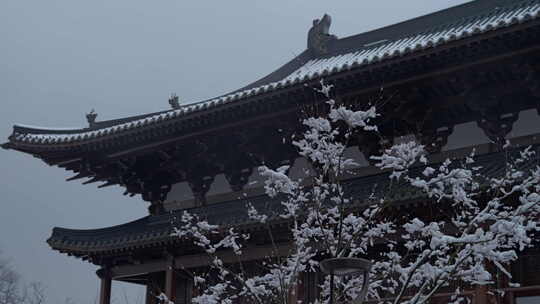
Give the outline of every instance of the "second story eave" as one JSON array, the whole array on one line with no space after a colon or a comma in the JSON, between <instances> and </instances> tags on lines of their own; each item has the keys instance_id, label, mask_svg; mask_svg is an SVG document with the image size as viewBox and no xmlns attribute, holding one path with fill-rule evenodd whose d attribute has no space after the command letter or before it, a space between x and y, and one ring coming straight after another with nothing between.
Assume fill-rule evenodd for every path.
<instances>
[{"instance_id":1,"label":"second story eave","mask_svg":"<svg viewBox=\"0 0 540 304\"><path fill-rule=\"evenodd\" d=\"M55 250L99 264L105 259L135 254L150 250L163 250L163 246L178 247L181 251L194 245L188 240L183 240L171 235L175 226L179 225L178 219L185 210L176 210L156 216L151 215L126 224L101 229L81 230L55 228L47 242ZM420 190L402 182L392 183L389 177L390 172L377 170L375 174L354 177L343 181L344 191L354 199L350 206L351 210L361 210L371 203L375 197L383 197L392 211L397 213L404 212L409 213L420 210L432 210L433 202ZM273 226L272 231L279 231L279 227L288 227L288 220L273 215L280 214L282 206L280 197L271 197L263 194L249 198L238 198L214 204L192 208L186 211L214 225L225 227L233 227L241 233L246 232L253 235L258 232L266 235L268 227L249 218L245 206L249 203L262 214L268 215L269 224ZM475 158L475 166L481 169L476 173L487 180L504 176L506 160L510 154L514 156L520 153L518 149L501 152L479 154ZM520 170L533 170L540 162L540 140L536 140L536 144L531 145L531 150L536 152L535 156L521 165ZM449 155L437 155L430 158L430 167L436 167ZM411 169L411 174L421 174L425 168L422 164ZM453 151L452 154L460 159L469 155L463 151ZM480 152L486 152L486 145L474 147ZM487 187L486 183L481 187Z\"/></svg>"}]
</instances>

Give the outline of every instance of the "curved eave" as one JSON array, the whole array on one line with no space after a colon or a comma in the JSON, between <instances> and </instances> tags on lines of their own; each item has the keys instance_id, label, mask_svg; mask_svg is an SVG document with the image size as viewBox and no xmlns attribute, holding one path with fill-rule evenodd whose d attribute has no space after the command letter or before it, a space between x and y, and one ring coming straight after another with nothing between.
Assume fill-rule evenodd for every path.
<instances>
[{"instance_id":1,"label":"curved eave","mask_svg":"<svg viewBox=\"0 0 540 304\"><path fill-rule=\"evenodd\" d=\"M335 44L338 49L330 56L309 59L309 51L304 52L274 72L244 88L226 95L205 101L188 105L176 110L172 110L98 123L95 127L60 131L43 128L23 128L15 126L12 134L9 138L9 144L2 147L24 151L40 151L50 149L61 150L84 145L105 139L128 134L135 131L160 127L197 117L199 114L221 109L231 105L240 106L270 94L277 94L289 88L300 88L304 85L313 83L322 77L330 79L338 74L351 71L356 72L368 69L373 65L383 65L396 59L403 60L421 55L425 52L437 53L444 46L464 44L482 40L485 35L495 36L537 25L540 14L540 0L517 1L515 5L510 5L511 1L505 0L490 1L482 0L404 22L397 25L366 33L337 40ZM426 20L437 20L439 15L446 15L447 20L454 12L465 11L469 7L475 8L476 4L479 15L467 15L459 18L449 25L444 23L434 24L433 28L423 33L412 33L406 37L401 33L390 33L396 29L412 24L411 32ZM369 37L378 37L386 31L389 36L401 37L373 45L361 43ZM498 8L497 3L506 3L506 7ZM491 9L488 14L484 11L486 7ZM356 51L350 46L356 44Z\"/></svg>"},{"instance_id":2,"label":"curved eave","mask_svg":"<svg viewBox=\"0 0 540 304\"><path fill-rule=\"evenodd\" d=\"M148 216L129 223L108 228L89 230L78 230L59 228L54 228L51 237L46 241L55 250L79 257L121 254L125 252L159 247L168 244L179 244L180 240L171 236L174 219L179 217L184 210L178 210L172 213L156 216ZM354 206L361 206L374 195L384 195L389 202L398 210L405 210L418 203L425 203L427 197L419 189L411 187L404 183L395 183L389 188L390 183L389 172L359 177L348 180L344 183L346 191L354 198ZM280 199L261 196L229 201L190 209L190 213L199 215L213 224L235 226L242 230L252 231L265 228L250 220L245 211L245 207L248 202L264 214L276 214L280 205ZM507 156L514 157L518 155L519 150L512 152L496 152L476 156L475 166L483 167L477 173L488 179L500 177L505 174L505 165ZM540 145L536 144L531 147L536 153L535 157L526 162L522 163L522 170L531 170L537 166L540 158ZM421 175L425 167L421 166L410 170L411 174ZM438 165L430 163L432 167ZM372 186L377 185L377 190Z\"/></svg>"},{"instance_id":3,"label":"curved eave","mask_svg":"<svg viewBox=\"0 0 540 304\"><path fill-rule=\"evenodd\" d=\"M78 257L95 254L103 254L130 249L144 248L169 239L170 231L165 223L161 222L159 217L153 217L147 216L140 219L124 224L106 228L81 230L77 229L70 229L55 227L47 242L52 249Z\"/></svg>"}]
</instances>

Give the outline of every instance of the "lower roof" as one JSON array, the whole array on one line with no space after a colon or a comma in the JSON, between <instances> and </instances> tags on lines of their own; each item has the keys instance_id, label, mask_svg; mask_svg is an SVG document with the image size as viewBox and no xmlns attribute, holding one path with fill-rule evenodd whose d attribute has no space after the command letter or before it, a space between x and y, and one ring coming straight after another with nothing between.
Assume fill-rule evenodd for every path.
<instances>
[{"instance_id":1,"label":"lower roof","mask_svg":"<svg viewBox=\"0 0 540 304\"><path fill-rule=\"evenodd\" d=\"M112 227L100 229L82 230L59 228L54 228L51 237L46 241L55 250L79 257L95 256L113 254L120 254L127 251L131 252L151 247L163 247L168 244L178 242L178 238L170 236L173 230L175 219L179 217L184 210L177 210L167 214L147 216L132 222ZM417 189L405 183L394 183L389 191L389 172L355 178L345 181L345 190L354 200L353 204L360 205L366 203L374 197L381 197L383 193L386 199L395 203L397 208L407 208L411 202L424 200L425 196ZM270 198L264 194L256 197L233 200L190 209L186 210L207 220L213 224L243 227L247 229L258 227L257 223L250 220L247 215L246 204L251 203L260 213L273 214L280 206L280 198ZM495 152L477 156L475 166L482 166L480 174L488 178L500 177L504 174L508 157L506 152ZM524 164L522 169L532 169L540 164L540 143L533 146L536 153L535 157ZM422 174L423 166L414 169L412 174Z\"/></svg>"}]
</instances>

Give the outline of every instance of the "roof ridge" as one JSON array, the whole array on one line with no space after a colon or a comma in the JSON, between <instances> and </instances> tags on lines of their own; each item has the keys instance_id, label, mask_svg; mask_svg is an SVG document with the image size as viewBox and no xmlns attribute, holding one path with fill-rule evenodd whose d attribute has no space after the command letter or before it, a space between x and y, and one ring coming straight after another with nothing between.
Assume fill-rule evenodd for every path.
<instances>
[{"instance_id":1,"label":"roof ridge","mask_svg":"<svg viewBox=\"0 0 540 304\"><path fill-rule=\"evenodd\" d=\"M184 106L180 109L164 111L97 123L93 128L82 129L78 134L51 132L15 127L14 132L10 137L10 144L20 142L34 144L63 144L69 142L84 141L123 131L155 124L237 101L295 85L321 77L399 56L403 56L429 48L461 39L540 18L540 0L478 0L389 26L367 33L379 33L385 29L391 28L397 31L387 33L388 43L379 44L366 48L365 43L372 42L382 37L373 36L365 37L366 33L335 40L342 43L339 50L333 52L330 57L312 59L303 64L294 63L301 57L306 60L310 55L305 51L274 72L254 83L260 85L254 87L248 86L228 94ZM426 21L417 22L429 16L433 17L441 15L450 18L452 22L439 23L423 34L418 34L417 28L425 28ZM501 14L490 14L499 5L505 9ZM474 7L474 12L462 12L468 7ZM396 25L410 25L402 29ZM274 73L285 70L281 76ZM353 43L343 44L345 40ZM471 21L475 18L482 22ZM5 149L12 145L3 145ZM452 16L448 16L449 12L453 12ZM355 36L359 40L353 42ZM438 27L439 31L432 31Z\"/></svg>"},{"instance_id":2,"label":"roof ridge","mask_svg":"<svg viewBox=\"0 0 540 304\"><path fill-rule=\"evenodd\" d=\"M429 13L409 19L360 33L340 38L336 42L340 44L348 43L366 36L372 36L381 33L387 32L394 29L399 29L407 25L411 25L427 19L433 19L439 17L443 17L451 12L464 11L468 9L476 9L480 12L474 12L466 16L462 16L458 19L453 19L446 22L439 23L430 27L417 30L410 31L405 35L400 35L390 38L378 39L379 37L372 39L367 39L372 41L385 40L390 42L413 36L431 32L438 27L443 28L450 25L456 24L460 21L462 22L487 15L500 5L507 9L514 7L519 7L526 3L531 3L540 2L537 0L475 0L441 10ZM323 59L329 57L350 53L353 51L338 51L337 53L333 53L328 56L323 56L313 59Z\"/></svg>"}]
</instances>

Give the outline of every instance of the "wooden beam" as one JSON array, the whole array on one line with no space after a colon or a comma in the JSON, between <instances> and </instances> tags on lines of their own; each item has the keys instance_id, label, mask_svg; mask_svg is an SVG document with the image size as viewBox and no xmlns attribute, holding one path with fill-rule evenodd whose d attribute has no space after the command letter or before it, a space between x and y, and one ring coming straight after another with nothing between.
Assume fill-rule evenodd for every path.
<instances>
[{"instance_id":1,"label":"wooden beam","mask_svg":"<svg viewBox=\"0 0 540 304\"><path fill-rule=\"evenodd\" d=\"M268 257L277 256L285 256L289 255L292 248L290 244L281 244L273 248L273 246L258 246L248 247L243 249L243 255L239 256L235 255L232 251L222 252L224 253L218 253L218 257L225 263L237 263L239 260L243 262L245 261L260 260ZM177 257L175 260L175 268L187 269L209 265L211 258L205 255L200 254L198 255L193 255Z\"/></svg>"},{"instance_id":2,"label":"wooden beam","mask_svg":"<svg viewBox=\"0 0 540 304\"><path fill-rule=\"evenodd\" d=\"M367 304L375 304L383 302L392 302L396 299L394 298L389 297L385 298L381 298L376 300L368 300L364 302ZM433 299L448 298L449 298L455 295L455 293L437 293L433 295ZM460 292L459 296L467 297L468 298L472 298L475 296L475 292L470 290ZM404 296L403 298L404 300L409 299L411 299L411 296ZM473 298L473 304L476 304Z\"/></svg>"},{"instance_id":3,"label":"wooden beam","mask_svg":"<svg viewBox=\"0 0 540 304\"><path fill-rule=\"evenodd\" d=\"M131 265L117 266L111 268L111 275L113 279L116 279L138 275L146 274L155 272L164 271L166 270L168 264L166 260L160 260L152 262L135 265Z\"/></svg>"},{"instance_id":4,"label":"wooden beam","mask_svg":"<svg viewBox=\"0 0 540 304\"><path fill-rule=\"evenodd\" d=\"M253 246L247 247L243 250L244 254L241 256L237 256L231 251L220 253L217 255L225 263L236 263L240 258L240 261L247 261L258 260L273 256L287 256L292 248L290 244L281 244L273 248L273 246ZM111 277L116 280L129 277L164 271L167 271L170 265L172 264L170 260L164 259L136 265L125 265L112 267L110 270ZM197 267L206 266L210 263L210 258L202 253L201 254L182 256L174 258L174 269L188 269Z\"/></svg>"}]
</instances>

